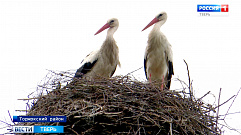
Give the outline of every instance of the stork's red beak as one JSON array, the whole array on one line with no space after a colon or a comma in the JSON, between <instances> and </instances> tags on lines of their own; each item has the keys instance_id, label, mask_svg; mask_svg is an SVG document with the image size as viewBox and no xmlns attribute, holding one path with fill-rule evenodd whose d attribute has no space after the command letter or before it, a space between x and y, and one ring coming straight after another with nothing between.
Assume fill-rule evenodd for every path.
<instances>
[{"instance_id":1,"label":"stork's red beak","mask_svg":"<svg viewBox=\"0 0 241 135\"><path fill-rule=\"evenodd\" d=\"M146 27L141 31L143 31L154 24L158 22L159 20L155 17Z\"/></svg>"},{"instance_id":2,"label":"stork's red beak","mask_svg":"<svg viewBox=\"0 0 241 135\"><path fill-rule=\"evenodd\" d=\"M103 31L104 30L110 27L110 26L107 22L102 28L97 31L94 35L96 35Z\"/></svg>"}]
</instances>

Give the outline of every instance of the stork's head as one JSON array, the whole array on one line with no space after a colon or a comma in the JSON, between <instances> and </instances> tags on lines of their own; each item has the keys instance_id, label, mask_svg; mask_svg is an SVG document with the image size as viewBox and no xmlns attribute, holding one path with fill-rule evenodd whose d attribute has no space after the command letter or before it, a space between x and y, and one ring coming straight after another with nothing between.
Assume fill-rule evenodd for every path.
<instances>
[{"instance_id":1,"label":"stork's head","mask_svg":"<svg viewBox=\"0 0 241 135\"><path fill-rule=\"evenodd\" d=\"M113 29L113 31L114 33L117 29L119 25L118 19L116 18L113 18L109 19L105 25L94 34L96 35L100 33L104 30L108 28Z\"/></svg>"},{"instance_id":2,"label":"stork's head","mask_svg":"<svg viewBox=\"0 0 241 135\"><path fill-rule=\"evenodd\" d=\"M141 31L143 31L154 24L160 22L163 24L166 22L167 18L167 13L166 12L163 12L159 13L146 27Z\"/></svg>"}]
</instances>

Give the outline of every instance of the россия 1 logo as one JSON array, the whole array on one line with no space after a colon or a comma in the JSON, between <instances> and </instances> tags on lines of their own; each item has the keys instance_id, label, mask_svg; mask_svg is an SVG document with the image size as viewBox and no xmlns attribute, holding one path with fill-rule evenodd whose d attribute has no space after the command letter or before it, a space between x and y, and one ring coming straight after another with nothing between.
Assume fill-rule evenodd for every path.
<instances>
[{"instance_id":1,"label":"\u0440\u043e\u0441\u0441\u0438\u044f 1 logo","mask_svg":"<svg viewBox=\"0 0 241 135\"><path fill-rule=\"evenodd\" d=\"M229 5L227 4L198 4L197 7L197 12L199 12L199 14L197 15L202 16L227 16L229 11Z\"/></svg>"},{"instance_id":2,"label":"\u0440\u043e\u0441\u0441\u0438\u044f 1 logo","mask_svg":"<svg viewBox=\"0 0 241 135\"><path fill-rule=\"evenodd\" d=\"M222 4L221 7L221 12L229 12L229 9L228 4Z\"/></svg>"}]
</instances>

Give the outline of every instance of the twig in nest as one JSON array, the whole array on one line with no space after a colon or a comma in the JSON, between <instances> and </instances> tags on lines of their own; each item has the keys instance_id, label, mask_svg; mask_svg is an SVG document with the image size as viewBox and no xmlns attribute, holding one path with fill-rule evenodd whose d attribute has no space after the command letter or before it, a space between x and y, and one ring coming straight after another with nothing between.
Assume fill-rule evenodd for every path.
<instances>
[{"instance_id":1,"label":"twig in nest","mask_svg":"<svg viewBox=\"0 0 241 135\"><path fill-rule=\"evenodd\" d=\"M204 124L198 120L194 118L193 119L203 126L209 130L213 132L217 135L221 135L221 134L213 130L209 127L208 127Z\"/></svg>"},{"instance_id":2,"label":"twig in nest","mask_svg":"<svg viewBox=\"0 0 241 135\"><path fill-rule=\"evenodd\" d=\"M240 110L239 112L227 113L223 115L219 115L221 118L221 116L230 115L241 113Z\"/></svg>"},{"instance_id":3,"label":"twig in nest","mask_svg":"<svg viewBox=\"0 0 241 135\"><path fill-rule=\"evenodd\" d=\"M28 110L16 110L14 111L23 112L28 112Z\"/></svg>"},{"instance_id":4,"label":"twig in nest","mask_svg":"<svg viewBox=\"0 0 241 135\"><path fill-rule=\"evenodd\" d=\"M214 109L215 109L225 104L237 95L233 95L233 96L224 102L220 105L213 108Z\"/></svg>"},{"instance_id":5,"label":"twig in nest","mask_svg":"<svg viewBox=\"0 0 241 135\"><path fill-rule=\"evenodd\" d=\"M12 126L12 125L4 121L0 120L0 122L5 123L3 124L9 125L6 127ZM2 128L0 128L0 129L4 129Z\"/></svg>"},{"instance_id":6,"label":"twig in nest","mask_svg":"<svg viewBox=\"0 0 241 135\"><path fill-rule=\"evenodd\" d=\"M226 125L219 123L219 125L222 125L222 128L225 127L229 129L230 130L232 130L239 133L240 135L241 133L238 129L231 128L233 127L228 126L228 124L224 121Z\"/></svg>"},{"instance_id":7,"label":"twig in nest","mask_svg":"<svg viewBox=\"0 0 241 135\"><path fill-rule=\"evenodd\" d=\"M29 100L38 99L39 97L34 98L36 97L32 98L28 98L24 99L16 99L19 100Z\"/></svg>"},{"instance_id":8,"label":"twig in nest","mask_svg":"<svg viewBox=\"0 0 241 135\"><path fill-rule=\"evenodd\" d=\"M77 132L71 128L68 129L72 130L76 135L79 135L78 132Z\"/></svg>"},{"instance_id":9,"label":"twig in nest","mask_svg":"<svg viewBox=\"0 0 241 135\"><path fill-rule=\"evenodd\" d=\"M170 124L170 135L172 135L172 122L168 123Z\"/></svg>"},{"instance_id":10,"label":"twig in nest","mask_svg":"<svg viewBox=\"0 0 241 135\"><path fill-rule=\"evenodd\" d=\"M237 93L237 94L231 97L228 101L232 98L235 97L232 102L227 111L226 114L225 114L223 119L225 120L226 117L228 113L234 102L239 93L241 89L241 88L240 88ZM222 129L224 127L222 126L220 129ZM227 101L226 100L226 102L227 102Z\"/></svg>"},{"instance_id":11,"label":"twig in nest","mask_svg":"<svg viewBox=\"0 0 241 135\"><path fill-rule=\"evenodd\" d=\"M208 91L207 93L202 96L202 97L197 100L198 101L199 101L210 93L212 91Z\"/></svg>"},{"instance_id":12,"label":"twig in nest","mask_svg":"<svg viewBox=\"0 0 241 135\"><path fill-rule=\"evenodd\" d=\"M11 115L8 109L8 113L11 120L13 122L12 116Z\"/></svg>"},{"instance_id":13,"label":"twig in nest","mask_svg":"<svg viewBox=\"0 0 241 135\"><path fill-rule=\"evenodd\" d=\"M188 65L186 61L184 60L185 63L187 67L188 76L189 84L189 89L190 95L190 99L193 100L192 97L193 99L193 94L191 81L189 71Z\"/></svg>"},{"instance_id":14,"label":"twig in nest","mask_svg":"<svg viewBox=\"0 0 241 135\"><path fill-rule=\"evenodd\" d=\"M217 127L218 123L219 111L219 106L217 110L217 111L216 115L217 113L216 118L216 130L218 133L218 125ZM221 91L223 89L220 88L219 96L218 101L218 107L219 105L220 105Z\"/></svg>"},{"instance_id":15,"label":"twig in nest","mask_svg":"<svg viewBox=\"0 0 241 135\"><path fill-rule=\"evenodd\" d=\"M144 67L141 67L137 69L131 72L130 72L123 77L128 76L133 73L143 68Z\"/></svg>"}]
</instances>

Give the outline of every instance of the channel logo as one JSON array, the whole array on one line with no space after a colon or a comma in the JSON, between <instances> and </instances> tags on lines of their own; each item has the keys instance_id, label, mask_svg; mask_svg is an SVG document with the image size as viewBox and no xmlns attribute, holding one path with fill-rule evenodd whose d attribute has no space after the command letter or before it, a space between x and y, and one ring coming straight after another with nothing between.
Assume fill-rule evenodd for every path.
<instances>
[{"instance_id":1,"label":"channel logo","mask_svg":"<svg viewBox=\"0 0 241 135\"><path fill-rule=\"evenodd\" d=\"M197 12L229 12L229 5L227 4L223 4L219 5L215 4L209 4L207 5L197 5Z\"/></svg>"},{"instance_id":2,"label":"channel logo","mask_svg":"<svg viewBox=\"0 0 241 135\"><path fill-rule=\"evenodd\" d=\"M229 16L229 5L227 4L198 4L197 7L197 15L200 17L225 17Z\"/></svg>"}]
</instances>

